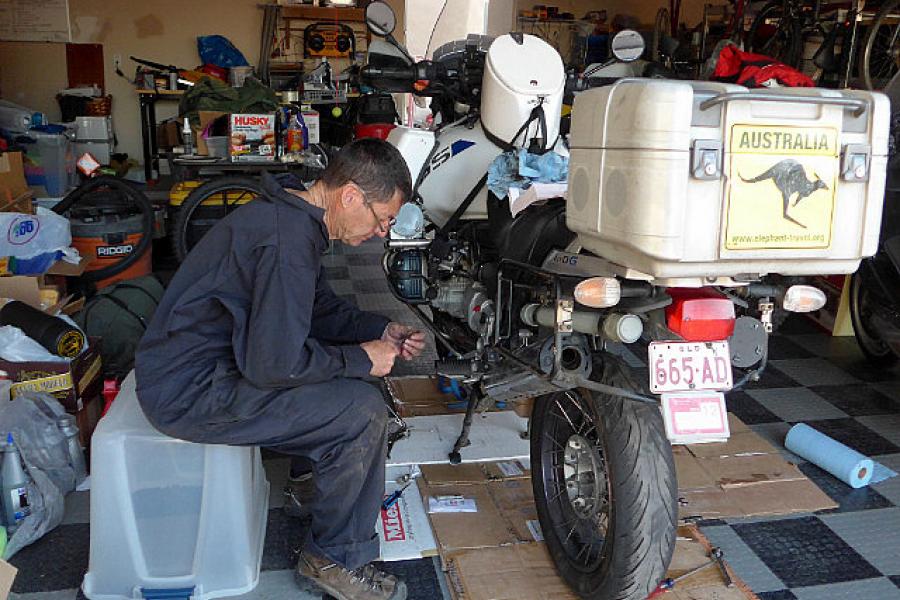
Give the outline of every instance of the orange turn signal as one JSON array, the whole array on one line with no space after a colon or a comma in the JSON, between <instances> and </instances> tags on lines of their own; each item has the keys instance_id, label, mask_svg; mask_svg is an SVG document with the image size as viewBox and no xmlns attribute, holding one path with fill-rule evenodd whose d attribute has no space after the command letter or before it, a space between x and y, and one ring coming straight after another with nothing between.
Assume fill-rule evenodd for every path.
<instances>
[{"instance_id":1,"label":"orange turn signal","mask_svg":"<svg viewBox=\"0 0 900 600\"><path fill-rule=\"evenodd\" d=\"M620 283L616 278L610 277L595 277L581 281L576 285L574 295L577 302L583 305L594 308L604 308L614 306L621 300L621 287Z\"/></svg>"}]
</instances>

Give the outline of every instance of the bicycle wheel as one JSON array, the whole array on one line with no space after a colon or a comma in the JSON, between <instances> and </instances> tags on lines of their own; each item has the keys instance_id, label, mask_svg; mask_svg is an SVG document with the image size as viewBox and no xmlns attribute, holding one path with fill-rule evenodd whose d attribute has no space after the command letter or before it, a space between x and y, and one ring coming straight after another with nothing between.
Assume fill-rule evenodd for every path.
<instances>
[{"instance_id":1,"label":"bicycle wheel","mask_svg":"<svg viewBox=\"0 0 900 600\"><path fill-rule=\"evenodd\" d=\"M189 252L218 221L227 216L239 206L247 203L263 193L261 185L256 179L246 177L224 176L209 181L192 191L185 199L178 213L173 234L173 243L176 256L179 262L183 261Z\"/></svg>"},{"instance_id":2,"label":"bicycle wheel","mask_svg":"<svg viewBox=\"0 0 900 600\"><path fill-rule=\"evenodd\" d=\"M658 10L653 31L650 52L650 61L659 63L663 57L661 50L661 46L664 39L671 34L669 32L671 20L668 9L663 7Z\"/></svg>"},{"instance_id":3,"label":"bicycle wheel","mask_svg":"<svg viewBox=\"0 0 900 600\"><path fill-rule=\"evenodd\" d=\"M863 48L862 63L862 74L866 88L870 90L883 89L890 80L897 72L900 61L900 16L898 12L900 8L900 0L890 0L880 9L868 30Z\"/></svg>"},{"instance_id":4,"label":"bicycle wheel","mask_svg":"<svg viewBox=\"0 0 900 600\"><path fill-rule=\"evenodd\" d=\"M785 6L782 0L774 0L765 5L755 17L747 33L744 46L751 52L768 56L794 68L798 68L802 54L803 41L802 36L802 24L796 19L785 17Z\"/></svg>"}]
</instances>

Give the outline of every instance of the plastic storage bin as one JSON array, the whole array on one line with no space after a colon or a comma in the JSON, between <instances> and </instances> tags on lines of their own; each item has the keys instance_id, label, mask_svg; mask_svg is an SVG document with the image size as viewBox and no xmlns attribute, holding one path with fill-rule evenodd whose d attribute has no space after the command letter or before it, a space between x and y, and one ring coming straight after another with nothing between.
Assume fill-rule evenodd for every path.
<instances>
[{"instance_id":1,"label":"plastic storage bin","mask_svg":"<svg viewBox=\"0 0 900 600\"><path fill-rule=\"evenodd\" d=\"M269 486L264 473L259 449L196 444L170 438L151 427L138 404L133 373L127 377L108 414L98 425L92 440L91 537L89 567L82 588L89 600L131 599L157 597L205 599L249 593L258 582L266 526Z\"/></svg>"},{"instance_id":2,"label":"plastic storage bin","mask_svg":"<svg viewBox=\"0 0 900 600\"><path fill-rule=\"evenodd\" d=\"M889 127L889 104L886 96L872 92L811 89L750 90L732 84L644 79L625 80L577 95L573 109L567 223L585 247L618 266L666 285L709 285L708 277L744 280L771 273L791 275L854 273L862 257L872 255L877 247L884 191Z\"/></svg>"},{"instance_id":3,"label":"plastic storage bin","mask_svg":"<svg viewBox=\"0 0 900 600\"><path fill-rule=\"evenodd\" d=\"M28 185L43 186L50 197L57 197L64 196L75 182L75 157L72 143L67 136L60 134L50 134L31 131L28 136L34 138L36 142L27 146L26 155L26 161L24 168Z\"/></svg>"}]
</instances>

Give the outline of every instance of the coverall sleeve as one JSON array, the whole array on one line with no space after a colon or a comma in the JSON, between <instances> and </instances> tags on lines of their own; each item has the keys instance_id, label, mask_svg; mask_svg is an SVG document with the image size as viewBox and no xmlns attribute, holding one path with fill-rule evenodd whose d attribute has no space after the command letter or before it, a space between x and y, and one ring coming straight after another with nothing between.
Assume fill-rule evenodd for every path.
<instances>
[{"instance_id":1,"label":"coverall sleeve","mask_svg":"<svg viewBox=\"0 0 900 600\"><path fill-rule=\"evenodd\" d=\"M244 334L246 343L233 345L242 354L235 357L244 376L255 385L261 388L277 389L327 381L339 377L361 378L369 374L372 365L365 351L358 345L328 345L310 336L316 289L314 285L318 275L314 269L302 263L285 259L276 246L262 249L254 271L252 298L248 320Z\"/></svg>"},{"instance_id":2,"label":"coverall sleeve","mask_svg":"<svg viewBox=\"0 0 900 600\"><path fill-rule=\"evenodd\" d=\"M379 339L390 321L384 316L362 310L334 293L325 276L324 269L321 269L317 278L311 335L317 339L334 343L359 343Z\"/></svg>"}]
</instances>

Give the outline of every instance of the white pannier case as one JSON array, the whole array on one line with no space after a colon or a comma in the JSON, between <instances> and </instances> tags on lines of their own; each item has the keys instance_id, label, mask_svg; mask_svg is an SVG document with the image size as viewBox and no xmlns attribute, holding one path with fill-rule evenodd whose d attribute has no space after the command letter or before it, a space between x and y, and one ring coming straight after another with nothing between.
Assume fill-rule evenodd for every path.
<instances>
[{"instance_id":1,"label":"white pannier case","mask_svg":"<svg viewBox=\"0 0 900 600\"><path fill-rule=\"evenodd\" d=\"M873 255L877 248L884 193L889 127L889 100L879 93L805 88L754 90L731 84L626 78L613 85L584 92L576 97L573 112L567 222L585 248L613 263L622 275L652 279L667 285L728 285L767 274L804 275L853 273L863 257Z\"/></svg>"}]
</instances>

